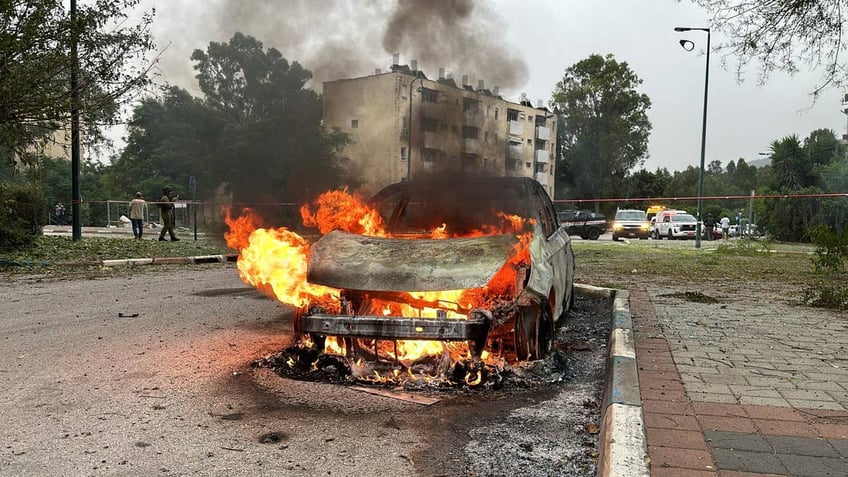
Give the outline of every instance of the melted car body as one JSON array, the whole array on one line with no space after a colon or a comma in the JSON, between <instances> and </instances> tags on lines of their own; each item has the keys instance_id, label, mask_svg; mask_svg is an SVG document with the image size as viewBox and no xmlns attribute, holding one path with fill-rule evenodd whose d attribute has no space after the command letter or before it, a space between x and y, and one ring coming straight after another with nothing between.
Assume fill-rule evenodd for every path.
<instances>
[{"instance_id":1,"label":"melted car body","mask_svg":"<svg viewBox=\"0 0 848 477\"><path fill-rule=\"evenodd\" d=\"M362 337L371 340L425 340L468 341L471 353L479 356L483 349L511 350L518 360L543 358L550 350L556 319L565 315L573 301L574 257L566 227L560 227L551 199L537 182L528 178L466 178L461 181L407 181L388 186L372 198L371 204L384 220L389 237L373 237L333 231L311 245L307 281L340 289L340 303L311 308L301 319L302 331L320 341L329 335L351 341ZM488 226L509 217L520 217L526 230L506 232ZM462 291L463 300L432 298L431 292ZM434 230L444 230L452 236L434 238Z\"/></svg>"}]
</instances>

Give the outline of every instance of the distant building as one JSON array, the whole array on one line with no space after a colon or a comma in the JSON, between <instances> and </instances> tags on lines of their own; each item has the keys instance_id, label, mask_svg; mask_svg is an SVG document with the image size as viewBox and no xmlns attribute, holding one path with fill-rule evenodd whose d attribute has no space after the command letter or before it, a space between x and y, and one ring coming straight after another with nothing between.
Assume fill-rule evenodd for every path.
<instances>
[{"instance_id":1,"label":"distant building","mask_svg":"<svg viewBox=\"0 0 848 477\"><path fill-rule=\"evenodd\" d=\"M485 89L481 80L475 88L468 84L465 76L459 85L441 69L437 80L428 79L416 66L414 60L411 66L395 64L388 73L377 71L372 75L323 83L323 122L328 129L337 128L352 135L353 142L344 153L350 160L351 173L362 180L366 189L374 192L386 185L415 177L419 174L452 171L500 176L520 176L536 178L553 198L554 192L556 117L543 106L534 107L524 99L519 103L508 102L498 95L498 91Z\"/></svg>"}]
</instances>

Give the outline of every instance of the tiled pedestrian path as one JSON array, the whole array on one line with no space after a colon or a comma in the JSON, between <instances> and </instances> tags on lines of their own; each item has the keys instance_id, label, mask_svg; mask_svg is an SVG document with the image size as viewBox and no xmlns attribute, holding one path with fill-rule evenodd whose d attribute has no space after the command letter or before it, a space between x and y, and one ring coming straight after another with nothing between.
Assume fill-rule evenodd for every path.
<instances>
[{"instance_id":1,"label":"tiled pedestrian path","mask_svg":"<svg viewBox=\"0 0 848 477\"><path fill-rule=\"evenodd\" d=\"M713 313L718 307L641 290L630 291L630 309L633 320L640 385L652 477L754 477L759 476L848 477L848 318L825 311L813 313L804 309L783 312L776 316L753 309L734 309L734 313Z\"/></svg>"}]
</instances>

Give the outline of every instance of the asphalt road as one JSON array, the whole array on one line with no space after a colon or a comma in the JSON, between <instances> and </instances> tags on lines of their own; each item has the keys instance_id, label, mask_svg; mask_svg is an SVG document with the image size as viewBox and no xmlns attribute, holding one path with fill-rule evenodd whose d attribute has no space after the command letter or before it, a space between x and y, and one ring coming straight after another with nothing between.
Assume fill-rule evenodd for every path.
<instances>
[{"instance_id":1,"label":"asphalt road","mask_svg":"<svg viewBox=\"0 0 848 477\"><path fill-rule=\"evenodd\" d=\"M592 475L592 424L599 424L591 402L600 402L608 315L603 304L578 301L574 328L560 330L561 346L578 343L569 354L569 377L555 384L525 390L445 393L437 404L427 406L366 394L343 386L286 380L250 364L256 359L290 344L291 313L289 309L241 283L232 264L152 269L116 277L68 281L16 277L0 286L0 416L0 476L83 475L536 475Z\"/></svg>"}]
</instances>

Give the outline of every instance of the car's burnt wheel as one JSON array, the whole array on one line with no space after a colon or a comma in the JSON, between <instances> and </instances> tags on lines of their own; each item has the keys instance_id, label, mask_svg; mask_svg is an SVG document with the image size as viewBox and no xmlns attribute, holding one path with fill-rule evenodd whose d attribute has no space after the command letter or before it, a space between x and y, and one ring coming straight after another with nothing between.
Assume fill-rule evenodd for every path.
<instances>
[{"instance_id":1,"label":"car's burnt wheel","mask_svg":"<svg viewBox=\"0 0 848 477\"><path fill-rule=\"evenodd\" d=\"M591 240L596 240L598 239L600 235L600 231L597 229L593 228L589 230L588 235L588 239Z\"/></svg>"},{"instance_id":2,"label":"car's burnt wheel","mask_svg":"<svg viewBox=\"0 0 848 477\"><path fill-rule=\"evenodd\" d=\"M547 304L521 307L521 312L516 318L514 330L515 351L517 359L523 361L545 358L550 352L552 346L554 330L552 315Z\"/></svg>"}]
</instances>

